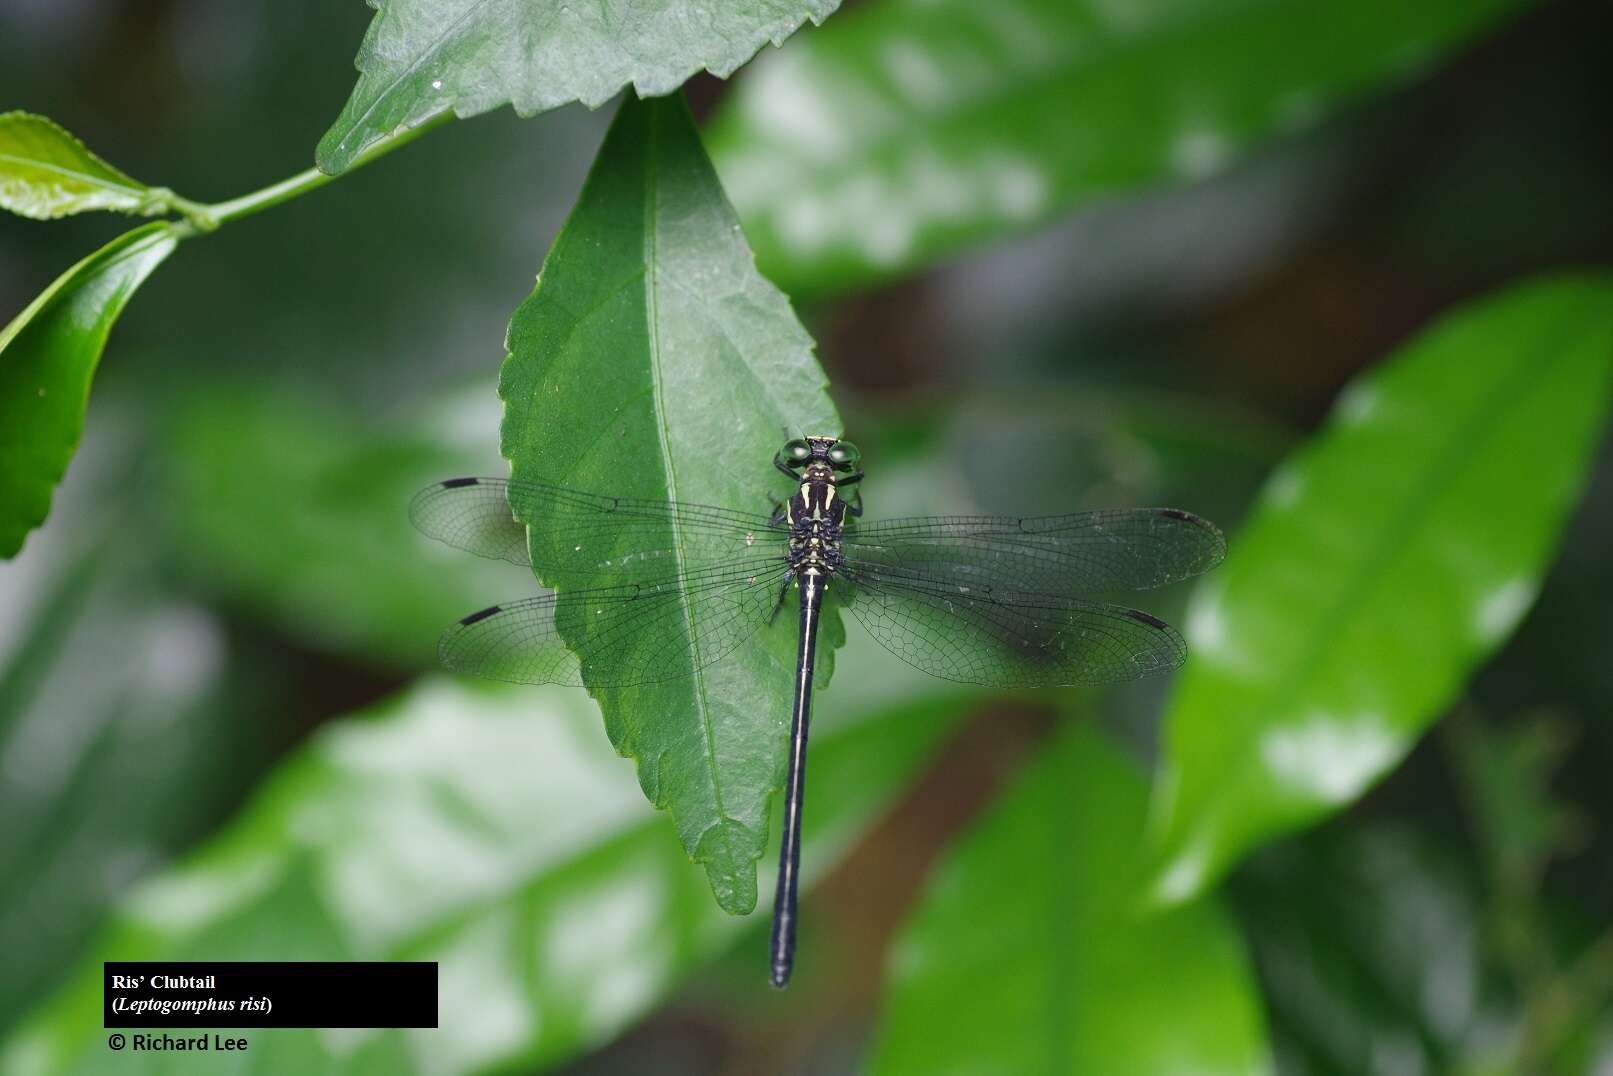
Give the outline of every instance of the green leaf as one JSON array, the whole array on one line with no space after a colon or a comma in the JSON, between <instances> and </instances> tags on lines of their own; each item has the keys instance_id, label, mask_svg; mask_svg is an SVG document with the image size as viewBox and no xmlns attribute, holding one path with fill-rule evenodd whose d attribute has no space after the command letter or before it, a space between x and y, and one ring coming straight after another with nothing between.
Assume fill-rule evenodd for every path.
<instances>
[{"instance_id":1,"label":"green leaf","mask_svg":"<svg viewBox=\"0 0 1613 1076\"><path fill-rule=\"evenodd\" d=\"M441 1029L421 1032L375 1031L342 1036L295 1030L253 1033L242 1071L352 1073L530 1071L596 1046L645 1012L691 968L725 951L745 925L712 906L703 877L688 862L598 732L596 708L576 688L485 688L431 679L395 700L326 728L261 787L240 817L190 858L131 893L105 936L76 969L71 987L42 1009L0 1048L0 1070L8 1072L124 1071L139 1059L109 1054L101 1025L101 961L125 959L422 959L441 963ZM847 693L840 708L826 707L813 758L815 799L808 816L805 864L818 876L881 815L912 772L928 758L961 710L910 691L898 706ZM155 1070L187 1073L192 1059L169 1053ZM891 663L870 646L868 679L882 678ZM756 988L765 990L765 953L755 955ZM193 1062L195 1072L217 1070L204 1055Z\"/></svg>"},{"instance_id":2,"label":"green leaf","mask_svg":"<svg viewBox=\"0 0 1613 1076\"><path fill-rule=\"evenodd\" d=\"M113 325L132 293L179 242L169 224L155 222L125 233L61 275L0 333L0 557L11 557L20 550L27 533L46 518L54 487L62 477L81 435L90 384Z\"/></svg>"},{"instance_id":3,"label":"green leaf","mask_svg":"<svg viewBox=\"0 0 1613 1076\"><path fill-rule=\"evenodd\" d=\"M1137 770L1115 745L1085 726L1071 721L1038 760L948 853L896 947L871 1071L879 1076L973 1072L1151 1074L1187 1072L1246 1073L1268 1070L1260 1002L1238 935L1216 904L1207 900L1148 916L1138 911L1147 794Z\"/></svg>"},{"instance_id":4,"label":"green leaf","mask_svg":"<svg viewBox=\"0 0 1613 1076\"><path fill-rule=\"evenodd\" d=\"M356 60L361 76L344 110L319 144L316 162L328 174L345 171L364 150L401 129L412 128L451 111L463 119L509 104L526 117L575 100L596 108L631 83L641 97L669 94L702 68L724 78L769 42L780 44L808 19L818 24L838 8L840 0L739 0L718 4L678 0L609 0L603 3L574 3L563 0L369 0L377 11Z\"/></svg>"},{"instance_id":5,"label":"green leaf","mask_svg":"<svg viewBox=\"0 0 1613 1076\"><path fill-rule=\"evenodd\" d=\"M515 477L633 498L669 499L765 512L780 480L770 463L788 429L831 435L841 430L811 343L785 298L760 277L681 99L624 100L574 211L545 261L537 288L512 318L499 393L506 403L502 447ZM698 676L691 662L687 678L624 689L592 689L618 751L639 760L640 782L651 803L670 810L686 848L707 869L717 901L730 912L747 913L756 900L755 865L766 842L768 795L781 785L795 652L796 618L787 614ZM562 590L614 584L608 569L595 578L543 579ZM826 616L820 651L827 660L843 635L837 616ZM670 526L659 543L680 561L686 537ZM531 557L538 568L561 555L534 538ZM691 635L701 609L691 600L682 630ZM517 518L533 523L529 506L514 505Z\"/></svg>"},{"instance_id":6,"label":"green leaf","mask_svg":"<svg viewBox=\"0 0 1613 1076\"><path fill-rule=\"evenodd\" d=\"M1468 866L1454 856L1455 841L1399 823L1377 823L1342 829L1333 825L1257 855L1231 885L1263 982L1285 1074L1494 1073L1576 1070L1497 1065L1495 1056L1512 1037L1494 1035L1495 1027L1517 1028L1519 1005L1501 986L1497 968L1486 966L1481 901Z\"/></svg>"},{"instance_id":7,"label":"green leaf","mask_svg":"<svg viewBox=\"0 0 1613 1076\"><path fill-rule=\"evenodd\" d=\"M1155 183L1204 177L1263 139L1307 126L1367 91L1396 82L1521 4L1520 0L1272 0L1232 3L1215 0L1145 0L1122 4L1083 0L872 0L775 56L762 58L711 126L712 153L767 274L793 292L842 290L922 265L964 247L1016 232L1081 205Z\"/></svg>"},{"instance_id":8,"label":"green leaf","mask_svg":"<svg viewBox=\"0 0 1613 1076\"><path fill-rule=\"evenodd\" d=\"M1572 807L1559 801L1552 784L1576 737L1572 724L1557 715L1542 712L1526 714L1504 725L1486 724L1471 713L1458 713L1442 727L1451 759L1460 778L1469 820L1481 849L1485 875L1502 900L1518 902L1534 899L1550 862L1583 838L1583 822Z\"/></svg>"},{"instance_id":9,"label":"green leaf","mask_svg":"<svg viewBox=\"0 0 1613 1076\"><path fill-rule=\"evenodd\" d=\"M439 634L473 609L532 590L529 576L511 565L468 555L424 538L407 523L407 503L416 490L450 475L489 473L498 463L494 432L498 406L483 381L474 396L448 394L429 407L376 422L293 392L210 383L190 377L160 406L160 450L152 455L160 482L160 514L153 524L165 528L188 581L235 609L247 609L308 644L403 668L433 668ZM486 445L463 445L466 428L486 434Z\"/></svg>"},{"instance_id":10,"label":"green leaf","mask_svg":"<svg viewBox=\"0 0 1613 1076\"><path fill-rule=\"evenodd\" d=\"M0 572L8 596L0 605L0 637L22 628L19 645L0 665L0 881L0 944L7 954L5 975L0 976L0 1027L9 1026L63 977L119 890L189 842L233 803L248 750L260 747L254 735L278 699L271 683L233 661L221 624L203 609L153 588L153 569L138 540L121 526L112 543L98 542L66 563L38 602L25 599L33 575L54 558L41 554ZM123 520L116 492L99 504ZM153 794L155 789L184 789L184 795Z\"/></svg>"},{"instance_id":11,"label":"green leaf","mask_svg":"<svg viewBox=\"0 0 1613 1076\"><path fill-rule=\"evenodd\" d=\"M111 210L150 216L165 211L171 191L146 187L92 153L80 140L48 118L19 111L0 114L0 207L29 218L45 220L96 210Z\"/></svg>"},{"instance_id":12,"label":"green leaf","mask_svg":"<svg viewBox=\"0 0 1613 1076\"><path fill-rule=\"evenodd\" d=\"M1231 542L1228 562L1196 590L1187 625L1192 655L1170 707L1154 834L1163 860L1157 896L1177 900L1202 891L1246 849L1269 837L1313 823L1348 803L1401 759L1424 729L1456 698L1470 672L1500 646L1530 606L1582 483L1606 417L1613 364L1613 280L1565 277L1530 283L1474 305L1440 322L1344 391L1325 429L1271 476L1255 513Z\"/></svg>"}]
</instances>

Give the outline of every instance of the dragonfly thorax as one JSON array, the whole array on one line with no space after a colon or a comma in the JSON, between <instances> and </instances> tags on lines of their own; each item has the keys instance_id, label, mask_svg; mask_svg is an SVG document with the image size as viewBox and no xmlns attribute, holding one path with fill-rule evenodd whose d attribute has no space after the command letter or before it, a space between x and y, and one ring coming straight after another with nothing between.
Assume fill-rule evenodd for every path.
<instances>
[{"instance_id":1,"label":"dragonfly thorax","mask_svg":"<svg viewBox=\"0 0 1613 1076\"><path fill-rule=\"evenodd\" d=\"M789 530L789 558L792 574L832 574L841 564L841 546L847 503L839 495L833 470L815 462L808 466L796 494L786 503L785 520Z\"/></svg>"}]
</instances>

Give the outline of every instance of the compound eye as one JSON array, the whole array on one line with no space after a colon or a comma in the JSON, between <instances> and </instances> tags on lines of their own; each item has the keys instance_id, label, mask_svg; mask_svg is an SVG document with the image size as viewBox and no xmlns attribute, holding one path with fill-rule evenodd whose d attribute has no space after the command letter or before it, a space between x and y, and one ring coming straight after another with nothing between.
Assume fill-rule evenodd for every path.
<instances>
[{"instance_id":1,"label":"compound eye","mask_svg":"<svg viewBox=\"0 0 1613 1076\"><path fill-rule=\"evenodd\" d=\"M786 460L793 462L806 462L811 456L811 450L806 441L799 439L788 441L781 452Z\"/></svg>"},{"instance_id":2,"label":"compound eye","mask_svg":"<svg viewBox=\"0 0 1613 1076\"><path fill-rule=\"evenodd\" d=\"M847 470L854 468L860 460L860 453L855 445L847 441L839 441L828 450L828 459L836 469Z\"/></svg>"}]
</instances>

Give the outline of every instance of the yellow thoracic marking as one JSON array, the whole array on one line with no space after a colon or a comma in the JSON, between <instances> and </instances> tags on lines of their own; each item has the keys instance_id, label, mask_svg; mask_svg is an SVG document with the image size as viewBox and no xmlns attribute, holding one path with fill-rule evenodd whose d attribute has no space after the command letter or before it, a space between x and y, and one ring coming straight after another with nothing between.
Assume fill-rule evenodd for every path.
<instances>
[{"instance_id":1,"label":"yellow thoracic marking","mask_svg":"<svg viewBox=\"0 0 1613 1076\"><path fill-rule=\"evenodd\" d=\"M826 508L833 503L836 493L836 488L832 483L825 486L825 494L824 503Z\"/></svg>"}]
</instances>

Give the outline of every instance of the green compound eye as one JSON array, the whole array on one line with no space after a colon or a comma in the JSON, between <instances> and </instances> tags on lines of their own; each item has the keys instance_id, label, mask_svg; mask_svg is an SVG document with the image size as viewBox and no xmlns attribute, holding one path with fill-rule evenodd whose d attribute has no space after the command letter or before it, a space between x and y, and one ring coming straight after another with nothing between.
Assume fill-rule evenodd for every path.
<instances>
[{"instance_id":1,"label":"green compound eye","mask_svg":"<svg viewBox=\"0 0 1613 1076\"><path fill-rule=\"evenodd\" d=\"M850 469L856 466L860 459L860 453L855 445L847 441L838 441L828 452L828 460L838 469Z\"/></svg>"},{"instance_id":2,"label":"green compound eye","mask_svg":"<svg viewBox=\"0 0 1613 1076\"><path fill-rule=\"evenodd\" d=\"M783 450L784 458L794 461L804 461L810 458L811 454L810 446L803 440L797 439L786 443Z\"/></svg>"}]
</instances>

